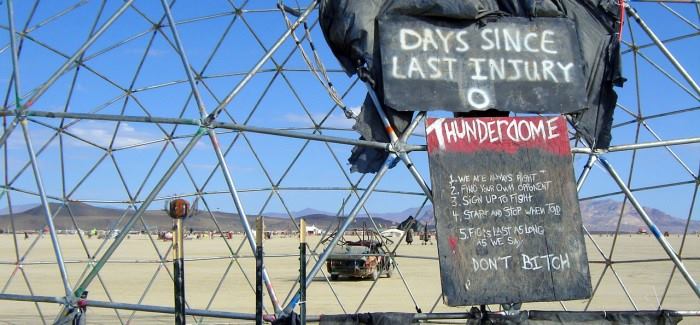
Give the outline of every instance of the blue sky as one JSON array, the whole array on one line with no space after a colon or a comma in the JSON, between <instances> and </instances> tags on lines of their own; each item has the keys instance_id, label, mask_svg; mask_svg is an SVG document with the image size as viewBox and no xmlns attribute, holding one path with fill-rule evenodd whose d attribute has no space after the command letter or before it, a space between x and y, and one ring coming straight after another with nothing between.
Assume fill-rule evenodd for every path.
<instances>
[{"instance_id":1,"label":"blue sky","mask_svg":"<svg viewBox=\"0 0 700 325\"><path fill-rule=\"evenodd\" d=\"M133 78L151 38L151 23L139 14L158 22L163 10L155 1L135 1L136 10L130 9L86 52L85 66L78 71L69 106L65 107L76 69L69 70L32 106L33 110L83 112L98 111L105 114L144 115L197 118L199 114L193 102L186 102L190 92L180 60L162 34L155 35L137 78ZM128 149L119 148L162 139L174 127L132 123L120 124L112 147L114 160L99 147L109 147L117 124L113 122L79 121L64 131L93 143L77 140L66 134L51 140L38 158L49 195L62 197L64 184L69 198L107 206L121 206L130 196L143 199L189 139L174 140L175 148L160 142ZM226 158L248 213L285 211L285 206L293 211L307 207L336 212L347 195L348 179L353 183L363 176L350 173L346 162L351 147L247 133L245 138L239 137ZM199 87L209 112L216 106L216 100L225 97L286 29L282 14L274 9L275 1L253 1L245 5L242 17L231 14L234 10L226 1L188 2L179 0L172 10L177 26L191 64L206 80ZM312 132L308 128L325 118L323 134L356 138L351 121L346 119L311 73L295 71L308 68L289 39L272 58L280 65L292 53L281 76L274 73L276 65L270 60L231 103L221 120L275 128L301 128L298 132ZM25 95L45 81L65 60L61 53L71 55L87 38L101 3L90 2L29 32L32 40L24 40L20 61L21 90ZM639 107L644 116L697 107L699 102L639 56L636 72L631 52L622 57L627 84L618 91L621 105L635 113ZM688 171L664 148L638 152L631 183L633 188L691 180ZM401 165L391 170L380 184L379 189L402 191L410 194L374 193L366 206L374 212L398 211L423 204L424 199L410 174ZM690 22L685 22L658 4L632 3L662 40L699 31L700 18L692 5L682 3L670 7ZM318 25L310 35L339 93L344 94L346 106L356 109L364 100L365 89L344 74L326 46ZM679 217L687 217L693 184L637 192L644 206L656 207ZM697 136L698 111L647 120L648 125L662 140ZM204 137L186 160L188 170L199 187L214 170L216 160L208 139ZM700 39L696 36L667 44L670 50L697 81L700 63L697 57ZM0 88L5 99L12 67L8 48L7 14L4 5L0 18ZM205 197L212 210L234 211L219 170L204 189L216 193ZM8 141L8 177L12 178L27 161L26 149L20 132L15 132ZM589 197L618 190L601 169L595 168L580 197ZM42 124L59 128L59 119L37 119L29 125L36 150L52 138L56 131ZM189 177L182 167L158 196L195 192ZM672 147L677 155L693 173L697 173L700 160L700 144ZM42 2L29 26L33 26L70 6L73 2ZM642 48L641 53L689 88L657 48ZM615 128L613 144L635 143L636 123ZM606 155L626 179L632 158L630 151ZM631 31L625 26L624 40L646 45L650 40L634 22ZM15 1L17 28L25 26L32 2ZM12 187L35 192L32 173L29 169L20 175ZM423 177L430 182L425 152L411 155ZM12 204L38 203L37 197L12 190ZM121 3L108 2L97 25L102 25ZM174 136L188 136L195 132L194 127L176 127ZM655 141L653 134L644 128L639 135L639 142ZM220 142L227 149L236 135L228 133L220 135ZM227 28L231 28L210 62L208 57ZM634 119L618 108L615 124ZM136 91L125 104L121 88ZM281 188L280 195L270 194L271 183ZM577 174L585 158L577 156L575 162ZM162 151L162 155L149 178L145 177ZM425 139L417 135L410 141L421 144ZM359 186L365 187L372 175L366 176ZM165 35L172 40L169 28L163 28ZM131 40L112 49L113 45L127 39ZM7 197L0 202L0 207L7 207ZM123 185L115 165L125 177ZM90 175L73 191L82 177ZM160 208L163 204L157 201L152 208ZM61 159L67 172L62 174ZM91 168L101 160L92 174ZM300 187L314 189L301 192Z\"/></svg>"}]
</instances>

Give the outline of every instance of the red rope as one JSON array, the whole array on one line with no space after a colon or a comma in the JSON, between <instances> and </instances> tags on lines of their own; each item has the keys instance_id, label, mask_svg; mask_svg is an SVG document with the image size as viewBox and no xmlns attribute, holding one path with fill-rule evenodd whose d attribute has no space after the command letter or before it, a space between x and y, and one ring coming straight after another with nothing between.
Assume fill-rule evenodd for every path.
<instances>
[{"instance_id":1,"label":"red rope","mask_svg":"<svg viewBox=\"0 0 700 325\"><path fill-rule=\"evenodd\" d=\"M622 34L623 30L625 13L624 6L624 0L620 0L618 1L619 11L619 17L620 15L618 34L618 42L622 42Z\"/></svg>"}]
</instances>

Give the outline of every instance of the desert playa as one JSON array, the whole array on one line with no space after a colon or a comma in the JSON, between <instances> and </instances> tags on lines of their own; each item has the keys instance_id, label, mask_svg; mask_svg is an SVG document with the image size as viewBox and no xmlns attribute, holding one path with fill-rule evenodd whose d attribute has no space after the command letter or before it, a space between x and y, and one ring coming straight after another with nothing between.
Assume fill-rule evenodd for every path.
<instances>
[{"instance_id":1,"label":"desert playa","mask_svg":"<svg viewBox=\"0 0 700 325\"><path fill-rule=\"evenodd\" d=\"M700 302L680 274L676 272L664 297L673 266L653 236L622 234L618 237L612 255L613 264L607 267L602 252L609 257L614 237L595 234L586 240L592 283L596 291L592 300L525 304L522 309L561 310L564 306L569 310L653 310L658 308L678 310L698 310ZM469 308L452 308L442 304L437 248L433 239L433 245L401 244L396 251L398 267L391 278L382 277L375 283L370 279L344 279L327 282L321 274L308 289L308 314L330 314L381 311L415 312L417 306L423 312L462 312ZM255 263L243 235L234 235L232 239L214 238L193 239L185 241L187 299L190 308L246 313L255 313L254 289ZM145 235L133 235L125 241L89 288L89 299L94 300L164 306L173 306L170 251L171 242L150 239ZM0 280L5 293L29 295L28 281L35 296L62 296L63 290L48 236L39 239L24 260L24 265L20 270L14 266L16 259L12 235L0 235ZM266 262L278 299L287 301L298 277L297 239L292 237L274 237L265 241ZM172 324L172 315L96 308L88 308L88 322L98 324L118 324L129 320L135 324ZM0 304L0 324L41 324L41 319L35 303L2 300ZM71 282L75 284L86 268L86 253L77 235L59 235ZM696 234L689 234L683 246L681 256L694 278L700 278L700 237ZM40 303L38 306L47 324L52 322L59 307L54 304ZM238 324L251 322L238 320L190 317L189 321L216 324ZM24 239L24 234L18 234L19 254L23 256L37 235ZM86 237L85 242L89 251L94 252L104 240ZM672 234L668 238L676 250L680 249L683 236ZM320 236L309 236L309 244L313 249L317 246ZM269 299L265 298L267 312L273 311ZM700 319L686 318L683 323L695 323Z\"/></svg>"}]
</instances>

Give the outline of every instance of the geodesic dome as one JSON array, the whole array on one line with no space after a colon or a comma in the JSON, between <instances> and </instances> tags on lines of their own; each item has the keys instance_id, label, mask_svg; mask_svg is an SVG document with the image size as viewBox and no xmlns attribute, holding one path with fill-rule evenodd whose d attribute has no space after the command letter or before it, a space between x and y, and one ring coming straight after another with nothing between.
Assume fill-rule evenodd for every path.
<instances>
[{"instance_id":1,"label":"geodesic dome","mask_svg":"<svg viewBox=\"0 0 700 325\"><path fill-rule=\"evenodd\" d=\"M90 291L91 306L107 308L96 313L106 322L148 321L154 312L167 312L172 300L153 293L171 291L170 247L152 235L157 211L169 198L182 197L198 202L199 218L217 233L233 229L221 222L224 213L253 216L277 214L295 222L296 211L312 207L351 217L411 207L420 222L430 221L430 188L421 114L416 118L392 169L388 163L375 174L350 173L346 161L353 144L394 151L391 144L359 140L351 126L367 90L360 80L347 77L326 45L319 28L316 1L242 1L194 2L88 1L61 2L4 0L0 23L0 87L3 91L2 174L2 252L0 256L0 306L19 322L51 322L77 292ZM583 209L603 219L606 234L586 230L594 294L591 300L527 305L523 308L582 310L638 310L673 309L697 316L700 291L694 279L699 277L696 198L700 181L700 134L694 124L700 116L699 59L700 5L694 1L628 1L622 48L626 86L620 90L610 149L591 150L571 131L572 151ZM380 280L354 284L329 282L315 259L323 256L324 245L310 246L317 255L309 263L318 272L308 304L311 313L345 313L375 311L461 312L441 305L439 283L425 283L420 274L424 269L437 274L437 258L410 255L397 241L393 246L399 270L391 282ZM213 317L244 318L252 312L251 245L244 237L219 237L214 248L194 248L188 264L188 305L199 312L191 320L201 322ZM289 305L297 288L295 270L286 269L282 261L295 261L295 247L280 246L278 259L266 263L272 285L266 307L270 313ZM90 230L81 225L95 207L112 210L101 221L107 231L100 240L87 238ZM670 214L680 220L670 235L631 237L628 232L661 227ZM145 230L141 241L127 240L129 230ZM40 223L23 223L33 211L43 218ZM384 309L386 299L397 304ZM247 303L235 300L249 295Z\"/></svg>"}]
</instances>

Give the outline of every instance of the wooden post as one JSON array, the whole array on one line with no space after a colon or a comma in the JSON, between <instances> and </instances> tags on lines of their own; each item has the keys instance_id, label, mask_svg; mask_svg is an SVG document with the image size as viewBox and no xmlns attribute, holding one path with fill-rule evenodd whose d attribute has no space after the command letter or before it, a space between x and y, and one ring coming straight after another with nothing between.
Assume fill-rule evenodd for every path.
<instances>
[{"instance_id":1,"label":"wooden post","mask_svg":"<svg viewBox=\"0 0 700 325\"><path fill-rule=\"evenodd\" d=\"M189 203L185 200L181 199L177 199L170 202L169 213L170 217L175 221L173 229L174 233L173 240L174 288L175 320L175 325L186 325L186 311L184 265L184 258L183 235L184 234L183 219L189 215Z\"/></svg>"},{"instance_id":2,"label":"wooden post","mask_svg":"<svg viewBox=\"0 0 700 325\"><path fill-rule=\"evenodd\" d=\"M306 223L304 219L300 219L300 244L299 248L300 256L300 266L299 270L300 274L299 280L300 290L300 310L301 324L304 325L306 324L306 263Z\"/></svg>"},{"instance_id":3,"label":"wooden post","mask_svg":"<svg viewBox=\"0 0 700 325\"><path fill-rule=\"evenodd\" d=\"M259 216L256 220L256 325L263 325L263 282L262 278L263 260L263 248L264 228L264 224L263 217Z\"/></svg>"}]
</instances>

